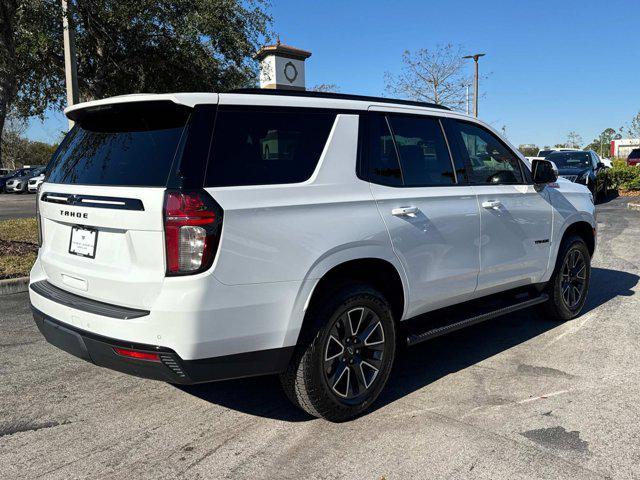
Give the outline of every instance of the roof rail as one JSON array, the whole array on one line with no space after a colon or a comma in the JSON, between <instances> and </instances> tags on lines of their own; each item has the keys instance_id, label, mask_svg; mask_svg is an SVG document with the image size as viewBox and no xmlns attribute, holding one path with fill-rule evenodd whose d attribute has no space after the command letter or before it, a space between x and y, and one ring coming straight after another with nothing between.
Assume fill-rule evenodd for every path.
<instances>
[{"instance_id":1,"label":"roof rail","mask_svg":"<svg viewBox=\"0 0 640 480\"><path fill-rule=\"evenodd\" d=\"M320 92L297 90L273 89L245 88L230 90L228 93L250 94L271 95L290 96L333 99L344 100L351 100L388 103L432 108L446 110L451 109L442 105L431 103L408 100L381 97L325 92Z\"/></svg>"}]
</instances>

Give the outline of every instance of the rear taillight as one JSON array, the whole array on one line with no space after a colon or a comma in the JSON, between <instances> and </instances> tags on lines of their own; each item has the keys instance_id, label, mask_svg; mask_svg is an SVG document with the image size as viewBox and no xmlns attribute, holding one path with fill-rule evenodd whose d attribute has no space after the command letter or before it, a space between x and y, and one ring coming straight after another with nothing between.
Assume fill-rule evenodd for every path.
<instances>
[{"instance_id":1,"label":"rear taillight","mask_svg":"<svg viewBox=\"0 0 640 480\"><path fill-rule=\"evenodd\" d=\"M204 190L198 191L167 191L165 195L164 212L164 221L167 267L167 275L182 275L198 273L207 269L212 265L219 241L222 224L222 209Z\"/></svg>"}]
</instances>

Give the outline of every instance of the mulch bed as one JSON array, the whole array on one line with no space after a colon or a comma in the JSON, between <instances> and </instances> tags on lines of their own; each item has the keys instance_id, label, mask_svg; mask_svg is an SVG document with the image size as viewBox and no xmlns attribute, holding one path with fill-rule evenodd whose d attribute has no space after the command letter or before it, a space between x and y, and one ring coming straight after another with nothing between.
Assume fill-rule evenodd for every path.
<instances>
[{"instance_id":1,"label":"mulch bed","mask_svg":"<svg viewBox=\"0 0 640 480\"><path fill-rule=\"evenodd\" d=\"M24 255L30 253L37 253L38 249L37 245L29 242L15 241L9 241L0 239L0 256L19 256Z\"/></svg>"},{"instance_id":2,"label":"mulch bed","mask_svg":"<svg viewBox=\"0 0 640 480\"><path fill-rule=\"evenodd\" d=\"M629 197L640 197L640 191L636 190L622 190L622 189L618 191L618 193L620 196Z\"/></svg>"}]
</instances>

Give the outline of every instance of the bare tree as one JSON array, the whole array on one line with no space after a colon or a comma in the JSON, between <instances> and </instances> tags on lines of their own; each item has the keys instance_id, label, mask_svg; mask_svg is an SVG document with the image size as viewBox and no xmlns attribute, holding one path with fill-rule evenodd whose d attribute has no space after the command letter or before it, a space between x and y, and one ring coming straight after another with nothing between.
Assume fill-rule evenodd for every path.
<instances>
[{"instance_id":1,"label":"bare tree","mask_svg":"<svg viewBox=\"0 0 640 480\"><path fill-rule=\"evenodd\" d=\"M465 110L467 89L472 83L472 77L464 72L466 63L463 58L464 52L461 45L446 44L437 46L433 49L421 49L413 53L407 50L403 53L402 59L403 65L401 73L397 75L385 72L386 91L392 94L417 100L444 105L459 110Z\"/></svg>"},{"instance_id":2,"label":"bare tree","mask_svg":"<svg viewBox=\"0 0 640 480\"><path fill-rule=\"evenodd\" d=\"M568 133L567 138L566 144L568 148L581 148L581 146L584 142L582 137L576 132L572 131Z\"/></svg>"},{"instance_id":3,"label":"bare tree","mask_svg":"<svg viewBox=\"0 0 640 480\"><path fill-rule=\"evenodd\" d=\"M640 138L640 112L638 112L632 119L628 125L625 133L631 138Z\"/></svg>"},{"instance_id":4,"label":"bare tree","mask_svg":"<svg viewBox=\"0 0 640 480\"><path fill-rule=\"evenodd\" d=\"M317 84L311 88L310 87L310 91L319 92L332 93L336 93L340 92L340 88L337 84L329 83L320 83L322 84Z\"/></svg>"}]
</instances>

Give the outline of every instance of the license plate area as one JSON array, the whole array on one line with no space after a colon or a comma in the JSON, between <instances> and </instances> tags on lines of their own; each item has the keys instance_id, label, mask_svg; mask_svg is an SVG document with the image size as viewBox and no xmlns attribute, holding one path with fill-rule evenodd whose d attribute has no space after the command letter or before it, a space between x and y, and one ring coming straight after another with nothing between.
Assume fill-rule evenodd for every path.
<instances>
[{"instance_id":1,"label":"license plate area","mask_svg":"<svg viewBox=\"0 0 640 480\"><path fill-rule=\"evenodd\" d=\"M98 233L98 230L91 228L79 226L72 226L69 247L69 253L80 256L93 259L95 257Z\"/></svg>"}]
</instances>

